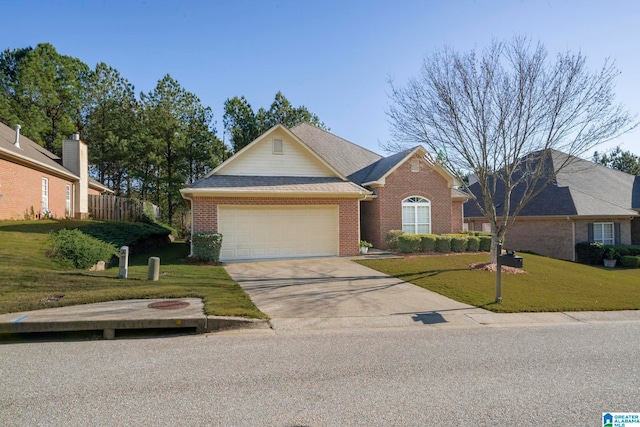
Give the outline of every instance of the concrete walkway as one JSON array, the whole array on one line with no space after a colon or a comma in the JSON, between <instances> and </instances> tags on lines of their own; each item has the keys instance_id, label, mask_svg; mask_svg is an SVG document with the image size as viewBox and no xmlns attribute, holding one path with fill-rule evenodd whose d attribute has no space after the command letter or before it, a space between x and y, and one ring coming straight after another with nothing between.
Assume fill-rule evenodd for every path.
<instances>
[{"instance_id":1,"label":"concrete walkway","mask_svg":"<svg viewBox=\"0 0 640 427\"><path fill-rule=\"evenodd\" d=\"M259 309L270 316L272 325L276 329L295 329L326 328L351 326L356 327L395 327L419 324L477 324L469 315L483 315L491 312L461 303L358 264L347 258L306 259L232 263L226 266L227 273L245 289Z\"/></svg>"}]
</instances>

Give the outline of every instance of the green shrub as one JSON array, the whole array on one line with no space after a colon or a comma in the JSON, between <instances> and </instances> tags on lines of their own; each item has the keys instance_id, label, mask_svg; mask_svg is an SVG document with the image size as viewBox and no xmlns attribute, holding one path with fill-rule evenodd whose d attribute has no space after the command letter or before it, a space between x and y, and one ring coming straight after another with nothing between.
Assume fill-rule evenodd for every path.
<instances>
[{"instance_id":1,"label":"green shrub","mask_svg":"<svg viewBox=\"0 0 640 427\"><path fill-rule=\"evenodd\" d=\"M398 245L398 238L404 233L403 230L391 230L387 233L385 241L386 247L386 248L393 251L397 250L399 246Z\"/></svg>"},{"instance_id":2,"label":"green shrub","mask_svg":"<svg viewBox=\"0 0 640 427\"><path fill-rule=\"evenodd\" d=\"M193 252L193 258L207 262L212 261L218 264L220 256L220 252L222 241L222 234L216 233L195 233L192 238Z\"/></svg>"},{"instance_id":3,"label":"green shrub","mask_svg":"<svg viewBox=\"0 0 640 427\"><path fill-rule=\"evenodd\" d=\"M447 253L451 251L451 236L441 235L437 235L435 241L435 251L438 252L443 253Z\"/></svg>"},{"instance_id":4,"label":"green shrub","mask_svg":"<svg viewBox=\"0 0 640 427\"><path fill-rule=\"evenodd\" d=\"M435 246L436 236L432 234L421 234L420 236L419 234L421 241L421 251L424 252L433 252L435 248Z\"/></svg>"},{"instance_id":5,"label":"green shrub","mask_svg":"<svg viewBox=\"0 0 640 427\"><path fill-rule=\"evenodd\" d=\"M583 264L592 265L601 264L604 254L604 246L602 243L594 242L579 242L575 245L576 255L576 261Z\"/></svg>"},{"instance_id":6,"label":"green shrub","mask_svg":"<svg viewBox=\"0 0 640 427\"><path fill-rule=\"evenodd\" d=\"M491 251L491 247L492 237L490 236L478 235L479 241L479 251L484 252L489 252Z\"/></svg>"},{"instance_id":7,"label":"green shrub","mask_svg":"<svg viewBox=\"0 0 640 427\"><path fill-rule=\"evenodd\" d=\"M624 255L626 256L621 256L620 260L620 264L625 267L634 268L640 268L640 256L636 256Z\"/></svg>"},{"instance_id":8,"label":"green shrub","mask_svg":"<svg viewBox=\"0 0 640 427\"><path fill-rule=\"evenodd\" d=\"M412 253L419 252L421 247L421 239L419 235L411 234L404 234L398 237L398 246L400 251L404 253Z\"/></svg>"},{"instance_id":9,"label":"green shrub","mask_svg":"<svg viewBox=\"0 0 640 427\"><path fill-rule=\"evenodd\" d=\"M607 245L607 248L611 247L612 248L621 256L640 256L640 245Z\"/></svg>"},{"instance_id":10,"label":"green shrub","mask_svg":"<svg viewBox=\"0 0 640 427\"><path fill-rule=\"evenodd\" d=\"M174 231L169 227L158 223L149 224L145 223L113 222L94 222L89 225L82 228L83 232L104 242L112 243L118 247L127 246L135 246L145 240L155 237L168 236Z\"/></svg>"},{"instance_id":11,"label":"green shrub","mask_svg":"<svg viewBox=\"0 0 640 427\"><path fill-rule=\"evenodd\" d=\"M472 252L479 252L480 238L473 236L469 236L467 239L467 251Z\"/></svg>"},{"instance_id":12,"label":"green shrub","mask_svg":"<svg viewBox=\"0 0 640 427\"><path fill-rule=\"evenodd\" d=\"M49 256L64 265L71 265L76 268L81 269L88 269L99 261L108 261L112 256L117 256L119 252L117 247L88 235L77 229L62 229L58 231L50 234L50 241Z\"/></svg>"},{"instance_id":13,"label":"green shrub","mask_svg":"<svg viewBox=\"0 0 640 427\"><path fill-rule=\"evenodd\" d=\"M466 251L468 238L465 236L452 236L451 239L451 251L454 252L462 252Z\"/></svg>"}]
</instances>

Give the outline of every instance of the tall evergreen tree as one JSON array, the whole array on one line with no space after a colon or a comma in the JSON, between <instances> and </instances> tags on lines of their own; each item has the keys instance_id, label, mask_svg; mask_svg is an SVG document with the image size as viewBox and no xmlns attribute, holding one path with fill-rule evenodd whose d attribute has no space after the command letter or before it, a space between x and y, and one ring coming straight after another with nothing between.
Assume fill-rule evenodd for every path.
<instances>
[{"instance_id":1,"label":"tall evergreen tree","mask_svg":"<svg viewBox=\"0 0 640 427\"><path fill-rule=\"evenodd\" d=\"M87 87L87 95L84 104L84 124L83 139L89 146L90 160L99 180L112 188L118 195L125 194L129 197L131 189L129 171L138 157L132 149L132 142L140 128L139 118L137 113L138 107L133 85L123 78L117 70L103 63L99 63L89 75Z\"/></svg>"},{"instance_id":2,"label":"tall evergreen tree","mask_svg":"<svg viewBox=\"0 0 640 427\"><path fill-rule=\"evenodd\" d=\"M223 120L225 131L229 134L233 151L237 152L264 132L277 124L281 124L289 128L293 127L301 123L307 122L322 129L329 130L316 114L310 112L305 106L293 107L289 100L279 91L269 109L260 108L256 113L244 96L231 98L225 101L225 112Z\"/></svg>"},{"instance_id":3,"label":"tall evergreen tree","mask_svg":"<svg viewBox=\"0 0 640 427\"><path fill-rule=\"evenodd\" d=\"M82 129L82 105L87 77L89 73L89 67L79 59L59 54L50 43L38 44L35 49L29 48L4 51L0 60L0 81L2 85L0 107L1 120L9 123L18 122L24 124L24 134L53 152L59 154L61 141L75 131Z\"/></svg>"},{"instance_id":4,"label":"tall evergreen tree","mask_svg":"<svg viewBox=\"0 0 640 427\"><path fill-rule=\"evenodd\" d=\"M173 226L177 209L184 205L178 191L187 182L204 175L204 164L215 166L216 159L214 154L223 152L220 141L216 137L211 123L212 117L211 110L202 106L201 101L192 93L185 90L170 75L166 75L151 93L141 93L141 101L143 109L143 124L145 128L145 135L141 140L144 150L157 153L157 163L151 172L156 183L152 186L157 204L164 208L163 220Z\"/></svg>"}]
</instances>

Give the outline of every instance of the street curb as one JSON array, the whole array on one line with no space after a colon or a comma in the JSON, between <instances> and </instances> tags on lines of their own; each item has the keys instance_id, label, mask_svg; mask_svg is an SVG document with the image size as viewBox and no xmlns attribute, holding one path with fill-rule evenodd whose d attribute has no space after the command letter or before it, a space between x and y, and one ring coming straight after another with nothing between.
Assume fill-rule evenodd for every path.
<instances>
[{"instance_id":1,"label":"street curb","mask_svg":"<svg viewBox=\"0 0 640 427\"><path fill-rule=\"evenodd\" d=\"M209 333L214 332L219 332L228 330L243 329L270 329L269 321L262 319L254 319L235 317L213 316L207 316L205 332Z\"/></svg>"}]
</instances>

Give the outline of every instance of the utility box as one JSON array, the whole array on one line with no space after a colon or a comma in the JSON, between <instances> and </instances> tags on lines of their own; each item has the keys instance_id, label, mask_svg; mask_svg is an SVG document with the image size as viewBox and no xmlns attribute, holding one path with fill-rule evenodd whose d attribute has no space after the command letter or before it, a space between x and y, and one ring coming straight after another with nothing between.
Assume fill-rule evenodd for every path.
<instances>
[{"instance_id":1,"label":"utility box","mask_svg":"<svg viewBox=\"0 0 640 427\"><path fill-rule=\"evenodd\" d=\"M499 255L499 261L501 265L517 268L523 268L523 259L521 256L517 256L513 250L506 250L506 254Z\"/></svg>"}]
</instances>

